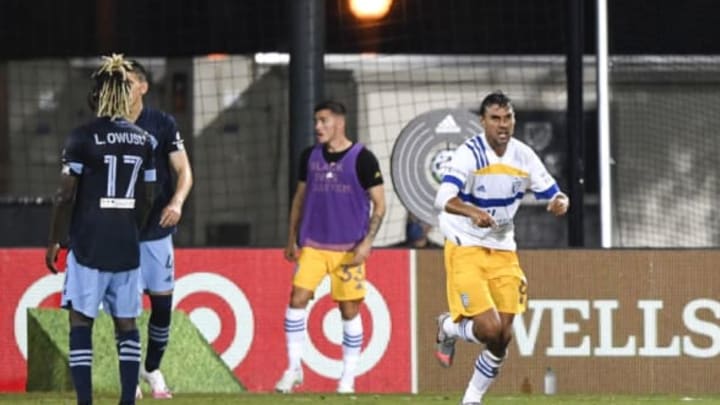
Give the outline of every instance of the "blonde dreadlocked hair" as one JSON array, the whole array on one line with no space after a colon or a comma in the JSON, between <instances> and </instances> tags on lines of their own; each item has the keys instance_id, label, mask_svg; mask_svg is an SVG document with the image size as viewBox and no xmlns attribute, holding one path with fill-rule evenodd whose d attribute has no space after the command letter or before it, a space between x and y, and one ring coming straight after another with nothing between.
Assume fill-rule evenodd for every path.
<instances>
[{"instance_id":1,"label":"blonde dreadlocked hair","mask_svg":"<svg viewBox=\"0 0 720 405\"><path fill-rule=\"evenodd\" d=\"M113 54L110 56L102 56L103 63L97 71L93 73L92 77L95 81L96 115L99 117L109 117L113 119L129 117L131 100L130 94L131 84L128 75L132 68L130 61L125 60L122 54Z\"/></svg>"}]
</instances>

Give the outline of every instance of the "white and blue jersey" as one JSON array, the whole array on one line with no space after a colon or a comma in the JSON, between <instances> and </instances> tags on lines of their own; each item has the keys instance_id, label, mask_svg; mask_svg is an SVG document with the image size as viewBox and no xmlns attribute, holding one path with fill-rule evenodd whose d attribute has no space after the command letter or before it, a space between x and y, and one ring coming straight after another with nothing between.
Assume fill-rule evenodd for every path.
<instances>
[{"instance_id":1,"label":"white and blue jersey","mask_svg":"<svg viewBox=\"0 0 720 405\"><path fill-rule=\"evenodd\" d=\"M444 236L459 245L482 246L489 248L503 250L516 250L513 219L524 195L528 189L532 191L537 199L550 199L560 192L558 185L532 149L521 141L511 138L503 156L498 156L489 145L483 132L471 138L456 150L444 176L443 182L457 186L457 196L467 204L472 204L488 212L494 219L498 226L494 228L482 228L473 224L470 218L442 211L439 216L439 224Z\"/></svg>"},{"instance_id":2,"label":"white and blue jersey","mask_svg":"<svg viewBox=\"0 0 720 405\"><path fill-rule=\"evenodd\" d=\"M135 124L148 132L156 141L156 145L154 159L157 172L157 185L155 189L155 198L149 216L146 228L141 232L141 241L145 241L162 239L175 232L175 226L164 228L159 225L163 208L169 203L174 193L175 187L172 176L169 157L171 153L184 150L183 140L173 117L167 113L148 107L144 107Z\"/></svg>"}]
</instances>

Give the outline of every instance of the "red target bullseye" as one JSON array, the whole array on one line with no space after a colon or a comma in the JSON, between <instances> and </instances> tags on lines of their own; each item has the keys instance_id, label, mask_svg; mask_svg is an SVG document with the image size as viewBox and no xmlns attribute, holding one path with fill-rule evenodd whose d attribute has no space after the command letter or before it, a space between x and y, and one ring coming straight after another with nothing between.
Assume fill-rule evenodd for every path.
<instances>
[{"instance_id":1,"label":"red target bullseye","mask_svg":"<svg viewBox=\"0 0 720 405\"><path fill-rule=\"evenodd\" d=\"M206 292L198 292L188 296L177 303L177 308L189 315L194 310L198 308L207 308L213 311L222 322L220 333L211 343L212 347L220 354L229 348L235 336L236 324L231 308L223 299L213 294Z\"/></svg>"},{"instance_id":2,"label":"red target bullseye","mask_svg":"<svg viewBox=\"0 0 720 405\"><path fill-rule=\"evenodd\" d=\"M222 275L209 272L195 272L180 278L176 281L174 296L175 300L174 305L187 312L192 320L200 329L214 337L212 344L226 364L232 369L241 363L249 351L254 335L255 328L253 310L245 294L236 283Z\"/></svg>"},{"instance_id":3,"label":"red target bullseye","mask_svg":"<svg viewBox=\"0 0 720 405\"><path fill-rule=\"evenodd\" d=\"M323 322L330 311L339 311L338 304L332 300L330 296L326 295L315 304L307 322L307 330L312 343L324 354L329 358L342 360L342 346L337 342L331 341L324 332ZM364 302L360 309L360 315L362 319L364 340L363 341L363 348L365 347L373 332L373 323L371 314ZM342 327L340 323L337 333L342 334Z\"/></svg>"},{"instance_id":4,"label":"red target bullseye","mask_svg":"<svg viewBox=\"0 0 720 405\"><path fill-rule=\"evenodd\" d=\"M303 358L303 362L316 373L324 377L334 379L339 378L342 371L342 326L340 314L329 315L329 311L337 311L337 304L333 302L330 296L330 281L326 278L315 291L316 300L308 306L308 324L307 329L309 337ZM357 375L361 375L370 370L379 362L389 345L391 332L391 319L387 304L381 295L370 281L366 282L367 293L360 312L363 319L364 335L363 349L360 356Z\"/></svg>"}]
</instances>

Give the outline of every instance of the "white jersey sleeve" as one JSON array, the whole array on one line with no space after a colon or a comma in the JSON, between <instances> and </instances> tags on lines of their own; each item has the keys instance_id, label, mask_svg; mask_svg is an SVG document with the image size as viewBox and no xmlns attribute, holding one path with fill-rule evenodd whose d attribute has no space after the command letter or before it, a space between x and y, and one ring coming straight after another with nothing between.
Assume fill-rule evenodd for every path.
<instances>
[{"instance_id":1,"label":"white jersey sleeve","mask_svg":"<svg viewBox=\"0 0 720 405\"><path fill-rule=\"evenodd\" d=\"M560 190L555 180L544 165L536 153L530 148L526 146L526 152L529 159L528 166L529 171L530 187L529 187L534 193L536 199L550 199L560 192Z\"/></svg>"},{"instance_id":2,"label":"white jersey sleeve","mask_svg":"<svg viewBox=\"0 0 720 405\"><path fill-rule=\"evenodd\" d=\"M442 182L456 184L461 191L463 189L467 181L468 175L474 171L478 167L475 155L468 146L465 144L457 148L453 155L444 175Z\"/></svg>"}]
</instances>

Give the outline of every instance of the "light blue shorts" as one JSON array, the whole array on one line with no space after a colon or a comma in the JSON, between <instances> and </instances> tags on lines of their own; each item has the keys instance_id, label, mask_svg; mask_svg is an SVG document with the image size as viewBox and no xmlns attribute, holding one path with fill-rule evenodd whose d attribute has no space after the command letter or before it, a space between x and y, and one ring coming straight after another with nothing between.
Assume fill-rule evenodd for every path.
<instances>
[{"instance_id":1,"label":"light blue shorts","mask_svg":"<svg viewBox=\"0 0 720 405\"><path fill-rule=\"evenodd\" d=\"M72 251L67 255L67 267L62 295L61 305L66 308L70 308L90 318L96 319L101 303L106 313L117 318L135 318L141 314L141 299L137 293L139 282L139 269L117 272L102 271L84 266L78 263Z\"/></svg>"},{"instance_id":2,"label":"light blue shorts","mask_svg":"<svg viewBox=\"0 0 720 405\"><path fill-rule=\"evenodd\" d=\"M162 292L169 291L174 289L174 257L172 235L169 235L161 239L146 241L140 243L140 267L141 273L140 292Z\"/></svg>"}]
</instances>

